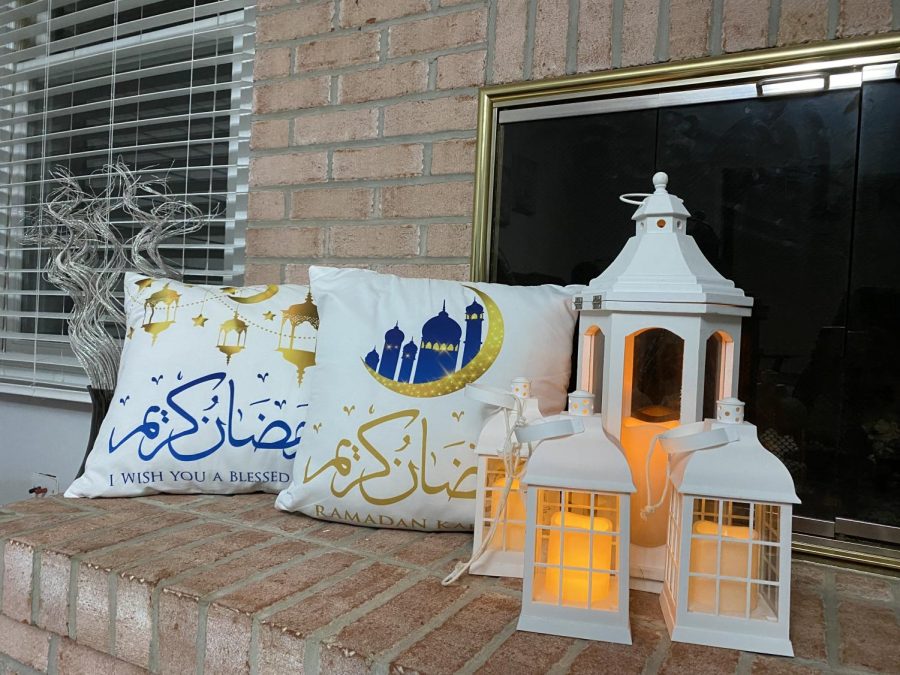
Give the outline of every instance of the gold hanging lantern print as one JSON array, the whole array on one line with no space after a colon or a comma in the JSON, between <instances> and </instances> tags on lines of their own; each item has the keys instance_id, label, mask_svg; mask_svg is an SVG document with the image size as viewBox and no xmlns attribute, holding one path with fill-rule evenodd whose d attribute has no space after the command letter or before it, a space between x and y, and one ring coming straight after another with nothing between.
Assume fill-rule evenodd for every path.
<instances>
[{"instance_id":1,"label":"gold hanging lantern print","mask_svg":"<svg viewBox=\"0 0 900 675\"><path fill-rule=\"evenodd\" d=\"M144 303L144 318L143 329L152 336L152 344L155 344L158 335L167 329L174 323L181 295L170 287L167 282L162 289L150 295ZM156 314L161 305L165 311L164 318L159 321Z\"/></svg>"},{"instance_id":2,"label":"gold hanging lantern print","mask_svg":"<svg viewBox=\"0 0 900 675\"><path fill-rule=\"evenodd\" d=\"M230 363L231 357L243 350L246 344L247 324L238 317L236 310L232 319L227 320L221 324L220 329L217 347L222 353L226 355L226 364ZM230 344L230 336L234 333L234 343Z\"/></svg>"},{"instance_id":3,"label":"gold hanging lantern print","mask_svg":"<svg viewBox=\"0 0 900 675\"><path fill-rule=\"evenodd\" d=\"M279 329L279 336L277 349L287 361L295 366L297 370L298 385L301 383L305 369L315 364L315 337L298 335L298 329L304 324L308 324L317 332L319 325L319 320L317 308L309 291L305 301L299 304L292 305L287 309L282 311L282 320ZM297 343L304 340L310 341L311 349L298 348ZM289 325L289 332L285 336L285 330Z\"/></svg>"}]
</instances>

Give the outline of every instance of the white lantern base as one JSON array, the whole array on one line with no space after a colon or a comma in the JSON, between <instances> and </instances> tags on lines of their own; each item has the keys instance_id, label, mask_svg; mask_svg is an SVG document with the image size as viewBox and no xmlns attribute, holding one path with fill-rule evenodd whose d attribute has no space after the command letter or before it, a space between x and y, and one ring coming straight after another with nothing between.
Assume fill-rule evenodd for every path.
<instances>
[{"instance_id":1,"label":"white lantern base","mask_svg":"<svg viewBox=\"0 0 900 675\"><path fill-rule=\"evenodd\" d=\"M661 609L672 641L790 657L794 656L792 644L788 637L762 633L777 630L777 624L761 626L759 633L755 629L759 621L691 613L693 625L676 624L675 615L676 609L668 589L663 589L660 601Z\"/></svg>"},{"instance_id":2,"label":"white lantern base","mask_svg":"<svg viewBox=\"0 0 900 675\"><path fill-rule=\"evenodd\" d=\"M493 550L488 549L469 568L469 574L502 577L523 578L524 556L523 552Z\"/></svg>"},{"instance_id":3,"label":"white lantern base","mask_svg":"<svg viewBox=\"0 0 900 675\"><path fill-rule=\"evenodd\" d=\"M665 569L666 545L650 548L631 544L630 550L630 585L632 589L652 592L658 594L662 592L662 585Z\"/></svg>"},{"instance_id":4,"label":"white lantern base","mask_svg":"<svg viewBox=\"0 0 900 675\"><path fill-rule=\"evenodd\" d=\"M603 622L598 622L587 619L554 617L550 617L543 613L539 615L532 616L522 613L519 618L516 630L607 642L628 645L632 644L630 626L613 625Z\"/></svg>"}]
</instances>

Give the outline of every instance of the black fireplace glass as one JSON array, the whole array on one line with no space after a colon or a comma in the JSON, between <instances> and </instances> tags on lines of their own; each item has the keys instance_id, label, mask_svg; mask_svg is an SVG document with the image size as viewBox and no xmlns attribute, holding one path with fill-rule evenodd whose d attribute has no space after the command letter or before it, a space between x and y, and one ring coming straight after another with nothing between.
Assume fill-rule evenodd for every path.
<instances>
[{"instance_id":1,"label":"black fireplace glass","mask_svg":"<svg viewBox=\"0 0 900 675\"><path fill-rule=\"evenodd\" d=\"M794 477L802 503L795 514L830 520L840 516L900 526L900 352L895 345L900 329L900 139L900 81L884 81L831 92L704 103L500 124L498 143L498 179L495 183L491 278L504 284L587 283L611 262L634 231L633 206L618 201L620 193L652 191L650 176L657 170L669 173L669 190L682 198L691 213L687 228L712 264L754 299L752 316L744 320L739 395L747 403L747 419L757 425L761 442L784 461Z\"/></svg>"}]
</instances>

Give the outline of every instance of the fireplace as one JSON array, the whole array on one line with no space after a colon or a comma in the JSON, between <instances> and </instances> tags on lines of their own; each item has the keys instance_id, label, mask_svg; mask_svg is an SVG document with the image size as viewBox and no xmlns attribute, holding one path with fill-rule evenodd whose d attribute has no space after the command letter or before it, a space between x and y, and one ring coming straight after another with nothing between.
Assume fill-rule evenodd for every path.
<instances>
[{"instance_id":1,"label":"fireplace","mask_svg":"<svg viewBox=\"0 0 900 675\"><path fill-rule=\"evenodd\" d=\"M633 231L631 206L618 201L618 194L648 190L647 177L659 169L670 174L670 186L693 212L687 228L719 271L756 299L752 316L744 321L740 395L763 443L790 467L802 501L793 520L797 550L900 567L900 350L895 343L900 332L900 123L900 36L896 35L776 50L482 89L480 98L473 277L509 283L586 283L607 266Z\"/></svg>"}]
</instances>

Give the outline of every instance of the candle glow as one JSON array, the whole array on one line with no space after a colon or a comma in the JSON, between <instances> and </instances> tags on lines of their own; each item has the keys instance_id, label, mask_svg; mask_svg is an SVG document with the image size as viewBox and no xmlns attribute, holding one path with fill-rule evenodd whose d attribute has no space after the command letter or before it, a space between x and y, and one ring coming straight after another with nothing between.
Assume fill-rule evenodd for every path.
<instances>
[{"instance_id":1,"label":"candle glow","mask_svg":"<svg viewBox=\"0 0 900 675\"><path fill-rule=\"evenodd\" d=\"M610 573L590 573L590 569L612 570L612 536L597 536L597 533L614 531L610 519L595 516L591 528L591 516L566 511L565 516L564 530L555 529L549 531L547 562L550 567L546 568L545 585L546 595L552 598L559 598L560 572L562 572L562 605L583 606L587 605L589 581L592 575L590 586L590 606L595 607L606 599L610 592ZM551 515L551 527L560 528L563 522L562 511ZM562 535L562 550L560 550L560 535ZM560 569L560 567L582 569ZM594 537L590 537L593 528Z\"/></svg>"}]
</instances>

